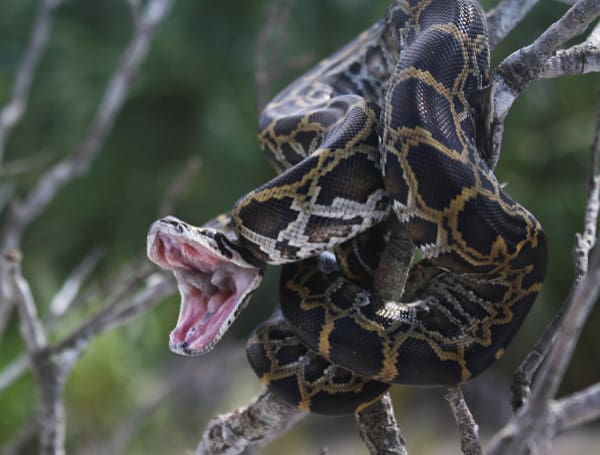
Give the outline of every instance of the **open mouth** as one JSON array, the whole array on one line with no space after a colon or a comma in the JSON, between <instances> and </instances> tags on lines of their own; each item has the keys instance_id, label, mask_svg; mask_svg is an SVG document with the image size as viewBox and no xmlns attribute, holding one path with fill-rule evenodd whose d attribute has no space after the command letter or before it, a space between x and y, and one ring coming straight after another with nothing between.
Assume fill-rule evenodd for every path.
<instances>
[{"instance_id":1,"label":"open mouth","mask_svg":"<svg viewBox=\"0 0 600 455\"><path fill-rule=\"evenodd\" d=\"M176 326L170 334L169 347L174 352L185 355L199 355L211 350L246 305L250 296L262 281L262 270L246 262L236 253L228 249L224 243L215 239L220 234L213 229L191 227L172 217L169 217L154 223L148 236L148 255L151 260L163 268L173 271L178 284L181 300L180 312Z\"/></svg>"}]
</instances>

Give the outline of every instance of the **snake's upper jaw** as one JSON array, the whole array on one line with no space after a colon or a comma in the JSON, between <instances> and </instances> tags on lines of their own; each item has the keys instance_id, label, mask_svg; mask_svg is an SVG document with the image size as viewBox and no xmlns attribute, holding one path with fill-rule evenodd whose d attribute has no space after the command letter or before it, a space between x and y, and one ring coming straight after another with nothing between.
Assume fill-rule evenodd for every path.
<instances>
[{"instance_id":1,"label":"snake's upper jaw","mask_svg":"<svg viewBox=\"0 0 600 455\"><path fill-rule=\"evenodd\" d=\"M251 264L241 257L231 240L215 229L193 227L173 217L167 217L154 223L150 229L147 242L147 254L150 259L163 268L173 271L178 283L181 300L180 312L176 326L170 334L169 346L172 351L184 355L199 355L211 350L246 305L251 295L262 280L263 270Z\"/></svg>"}]
</instances>

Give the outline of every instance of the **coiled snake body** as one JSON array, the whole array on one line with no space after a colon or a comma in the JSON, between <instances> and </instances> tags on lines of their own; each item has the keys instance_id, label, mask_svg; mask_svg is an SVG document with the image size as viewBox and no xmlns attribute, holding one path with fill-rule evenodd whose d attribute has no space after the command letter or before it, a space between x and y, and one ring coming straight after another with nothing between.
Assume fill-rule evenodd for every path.
<instances>
[{"instance_id":1,"label":"coiled snake body","mask_svg":"<svg viewBox=\"0 0 600 455\"><path fill-rule=\"evenodd\" d=\"M504 192L486 162L486 119L489 54L485 18L474 0L393 1L382 20L280 93L265 109L260 120L260 141L279 176L239 199L230 215L198 229L170 217L153 224L148 239L149 256L157 263L176 272L183 302L177 327L171 335L171 348L179 353L196 354L211 349L259 284L264 264L284 264L280 284L281 313L257 328L248 344L248 357L257 374L274 392L303 409L327 414L354 413L380 396L390 384L444 385L464 382L488 367L502 352L517 331L541 288L547 260L545 235L538 221ZM398 282L398 299L387 299L376 293L371 276L393 232L400 232L425 257L412 266L405 286ZM338 259L330 258L332 248Z\"/></svg>"}]
</instances>

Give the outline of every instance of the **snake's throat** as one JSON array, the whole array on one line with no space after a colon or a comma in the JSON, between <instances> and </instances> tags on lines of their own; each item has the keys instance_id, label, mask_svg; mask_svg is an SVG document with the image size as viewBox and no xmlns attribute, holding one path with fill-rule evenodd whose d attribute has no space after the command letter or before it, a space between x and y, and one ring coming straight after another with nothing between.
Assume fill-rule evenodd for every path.
<instances>
[{"instance_id":1,"label":"snake's throat","mask_svg":"<svg viewBox=\"0 0 600 455\"><path fill-rule=\"evenodd\" d=\"M159 265L174 272L181 298L181 302L178 320L169 337L169 347L173 352L184 355L199 355L211 350L224 334L246 304L250 296L262 279L262 270L252 267L243 267L215 253L209 246L187 240L158 231L149 250L149 257Z\"/></svg>"}]
</instances>

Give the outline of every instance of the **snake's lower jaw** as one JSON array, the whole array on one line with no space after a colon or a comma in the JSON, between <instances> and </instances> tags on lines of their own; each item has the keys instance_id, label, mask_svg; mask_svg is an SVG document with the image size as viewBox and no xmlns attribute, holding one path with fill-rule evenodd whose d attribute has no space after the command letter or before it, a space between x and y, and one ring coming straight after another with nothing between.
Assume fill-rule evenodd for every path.
<instances>
[{"instance_id":1,"label":"snake's lower jaw","mask_svg":"<svg viewBox=\"0 0 600 455\"><path fill-rule=\"evenodd\" d=\"M224 334L248 302L251 295L262 279L259 269L228 269L226 274L222 273L221 264L217 264L213 272L208 274L195 271L174 271L181 297L181 304L177 324L170 334L169 341L169 347L173 352L184 355L199 355L210 351ZM210 282L215 282L215 278L224 279L222 287L209 288L203 283Z\"/></svg>"},{"instance_id":2,"label":"snake's lower jaw","mask_svg":"<svg viewBox=\"0 0 600 455\"><path fill-rule=\"evenodd\" d=\"M183 231L169 219L170 224L158 221L152 228L148 237L148 255L151 260L163 268L173 271L181 297L181 304L177 323L169 338L169 347L175 353L190 356L203 354L211 350L224 334L248 302L251 295L262 280L262 270L246 263L234 255L224 254L218 243L210 235L203 237L206 231L196 228Z\"/></svg>"}]
</instances>

